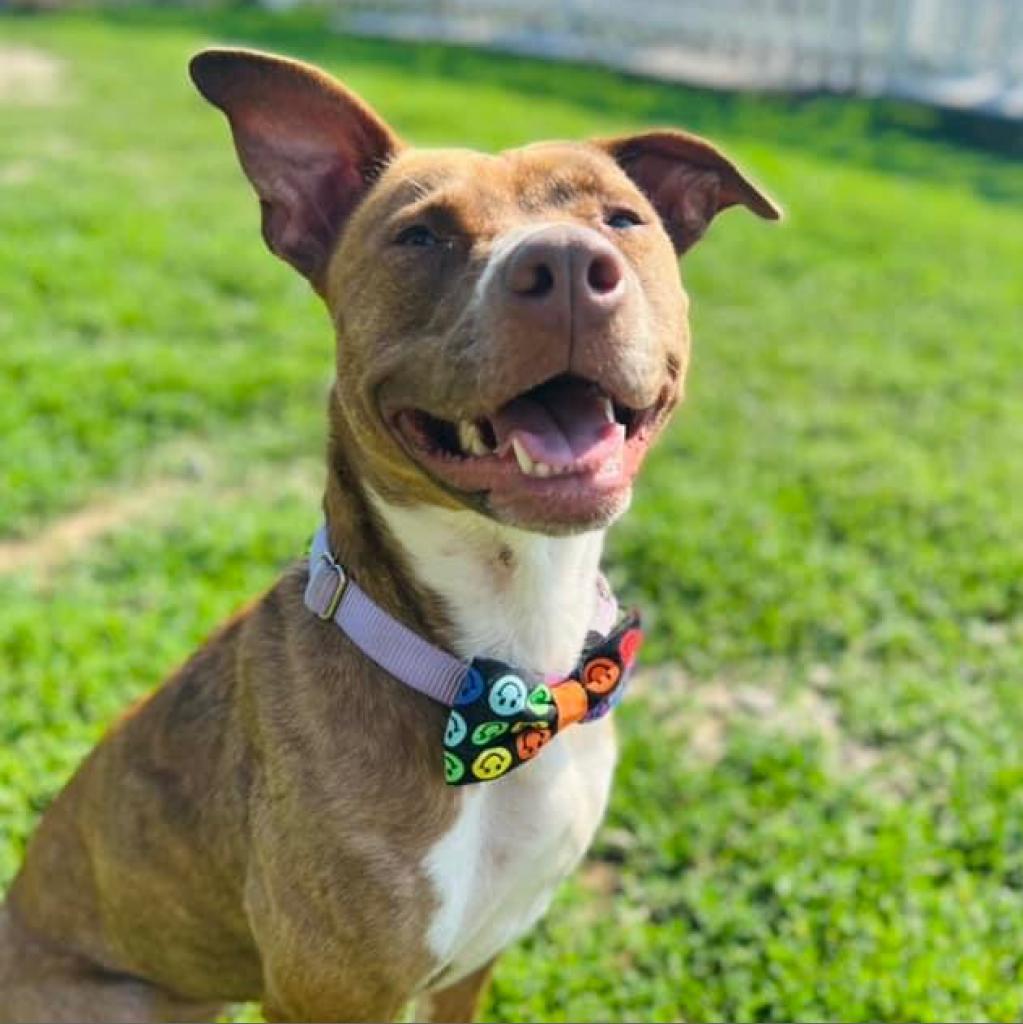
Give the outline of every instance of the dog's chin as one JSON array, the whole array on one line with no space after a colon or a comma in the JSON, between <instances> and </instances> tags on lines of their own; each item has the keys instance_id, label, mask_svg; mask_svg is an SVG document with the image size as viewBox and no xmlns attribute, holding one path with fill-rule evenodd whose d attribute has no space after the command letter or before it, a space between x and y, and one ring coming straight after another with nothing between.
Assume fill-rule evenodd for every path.
<instances>
[{"instance_id":1,"label":"dog's chin","mask_svg":"<svg viewBox=\"0 0 1023 1024\"><path fill-rule=\"evenodd\" d=\"M613 487L593 487L584 482L558 481L556 485L542 488L530 487L516 493L508 491L488 494L481 503L472 506L496 521L521 530L551 536L568 536L605 529L626 512L631 502L632 492L631 483Z\"/></svg>"}]
</instances>

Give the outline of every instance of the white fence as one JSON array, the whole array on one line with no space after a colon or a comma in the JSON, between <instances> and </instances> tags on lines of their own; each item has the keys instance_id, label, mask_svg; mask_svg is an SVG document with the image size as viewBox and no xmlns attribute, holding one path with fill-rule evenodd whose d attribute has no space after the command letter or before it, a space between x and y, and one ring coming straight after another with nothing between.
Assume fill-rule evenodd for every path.
<instances>
[{"instance_id":1,"label":"white fence","mask_svg":"<svg viewBox=\"0 0 1023 1024\"><path fill-rule=\"evenodd\" d=\"M389 37L448 41L558 58L592 61L652 76L724 88L780 90L823 89L898 96L949 107L978 110L1009 117L1023 117L1023 0L509 0L333 0L344 31ZM295 0L264 0L271 6L289 6Z\"/></svg>"}]
</instances>

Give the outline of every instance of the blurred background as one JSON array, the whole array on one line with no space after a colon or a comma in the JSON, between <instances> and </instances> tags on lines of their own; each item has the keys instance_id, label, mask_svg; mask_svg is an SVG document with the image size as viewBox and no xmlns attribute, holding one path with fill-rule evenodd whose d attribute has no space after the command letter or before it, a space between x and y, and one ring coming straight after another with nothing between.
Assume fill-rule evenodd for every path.
<instances>
[{"instance_id":1,"label":"blurred background","mask_svg":"<svg viewBox=\"0 0 1023 1024\"><path fill-rule=\"evenodd\" d=\"M582 138L666 124L708 135L744 166L788 211L780 228L734 212L721 217L680 268L694 304L694 356L687 403L641 477L632 513L612 532L607 568L623 600L641 604L652 627L644 671L619 714L623 759L611 811L591 856L536 933L502 958L486 1013L491 1020L1017 1020L1023 1008L1023 0L568 0L98 5L0 0L0 886L13 876L36 818L113 718L300 552L317 523L325 397L334 352L328 321L301 279L262 248L256 203L238 168L223 119L194 94L184 71L189 54L209 43L242 43L318 62L358 91L411 141L498 149L545 137Z\"/></svg>"}]
</instances>

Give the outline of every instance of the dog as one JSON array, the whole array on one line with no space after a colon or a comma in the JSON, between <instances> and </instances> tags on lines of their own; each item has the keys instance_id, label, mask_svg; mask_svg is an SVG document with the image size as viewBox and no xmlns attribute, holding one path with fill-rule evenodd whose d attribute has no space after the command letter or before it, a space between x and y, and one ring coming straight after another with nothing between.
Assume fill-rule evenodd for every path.
<instances>
[{"instance_id":1,"label":"dog","mask_svg":"<svg viewBox=\"0 0 1023 1024\"><path fill-rule=\"evenodd\" d=\"M265 244L306 278L324 302L335 329L337 372L330 393L324 521L310 560L296 563L260 600L225 625L166 683L117 722L44 814L0 913L0 1019L7 1021L150 1021L214 1019L230 1001L260 1000L268 1020L391 1020L414 1000L420 1020L473 1020L496 956L541 917L558 885L582 859L605 810L615 761L611 707L640 640L635 620L615 628L614 604L598 569L605 529L626 510L639 466L682 396L691 345L678 261L725 208L742 205L766 220L780 216L773 202L710 142L674 129L577 143L544 142L496 154L408 148L372 109L328 75L306 64L253 51L213 48L193 58L190 73L201 94L227 116L240 162L259 199Z\"/></svg>"}]
</instances>

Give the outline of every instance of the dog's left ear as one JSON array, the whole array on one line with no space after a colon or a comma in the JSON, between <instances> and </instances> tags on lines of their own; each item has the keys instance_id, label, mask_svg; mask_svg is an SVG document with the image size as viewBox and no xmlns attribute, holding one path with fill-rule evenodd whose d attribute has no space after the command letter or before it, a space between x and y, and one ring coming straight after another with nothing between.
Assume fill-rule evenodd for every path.
<instances>
[{"instance_id":1,"label":"dog's left ear","mask_svg":"<svg viewBox=\"0 0 1023 1024\"><path fill-rule=\"evenodd\" d=\"M608 152L649 198L679 254L689 249L704 233L715 216L728 207L741 204L764 219L777 220L781 217L781 210L743 174L734 164L705 139L679 131L662 130L638 135L596 141L598 146Z\"/></svg>"},{"instance_id":2,"label":"dog's left ear","mask_svg":"<svg viewBox=\"0 0 1023 1024\"><path fill-rule=\"evenodd\" d=\"M189 64L190 76L204 97L227 114L242 167L255 188L261 202L263 235L269 249L298 269L320 291L329 258L345 222L388 161L401 147L391 129L361 100L328 75L307 64L254 51L211 48L196 55Z\"/></svg>"}]
</instances>

